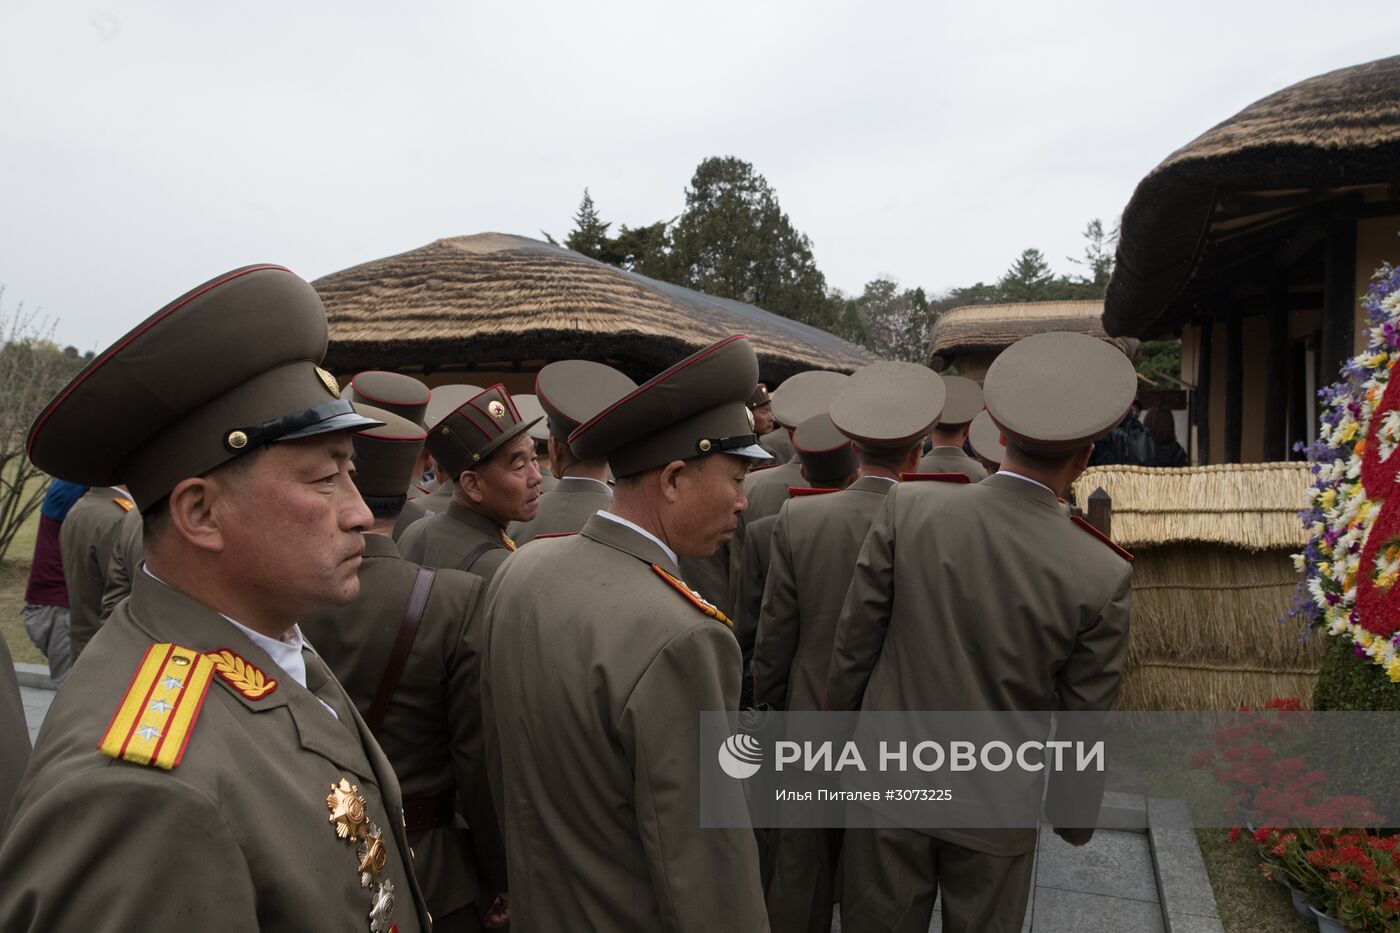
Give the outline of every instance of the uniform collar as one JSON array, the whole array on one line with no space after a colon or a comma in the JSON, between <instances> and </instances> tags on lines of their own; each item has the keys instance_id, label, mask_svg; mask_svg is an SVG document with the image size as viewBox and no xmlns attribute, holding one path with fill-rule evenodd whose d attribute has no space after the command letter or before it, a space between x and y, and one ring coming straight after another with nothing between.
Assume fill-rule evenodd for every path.
<instances>
[{"instance_id":1,"label":"uniform collar","mask_svg":"<svg viewBox=\"0 0 1400 933\"><path fill-rule=\"evenodd\" d=\"M990 487L1026 497L1043 503L1056 511L1060 511L1059 499L1049 487L1040 482L1018 474L1002 470L990 476L977 485Z\"/></svg>"},{"instance_id":2,"label":"uniform collar","mask_svg":"<svg viewBox=\"0 0 1400 933\"><path fill-rule=\"evenodd\" d=\"M397 558L401 556L395 542L387 535L367 533L363 535L365 546L364 558L379 557L390 557Z\"/></svg>"},{"instance_id":3,"label":"uniform collar","mask_svg":"<svg viewBox=\"0 0 1400 933\"><path fill-rule=\"evenodd\" d=\"M847 489L884 495L897 484L896 480L888 477L872 475L858 477Z\"/></svg>"},{"instance_id":4,"label":"uniform collar","mask_svg":"<svg viewBox=\"0 0 1400 933\"><path fill-rule=\"evenodd\" d=\"M611 495L612 489L607 483L588 477L566 477L558 480L556 489L574 492L586 492L595 493L602 491Z\"/></svg>"},{"instance_id":5,"label":"uniform collar","mask_svg":"<svg viewBox=\"0 0 1400 933\"><path fill-rule=\"evenodd\" d=\"M632 522L604 510L599 510L589 518L581 532L584 536L629 554L647 563L660 565L674 576L679 577L678 559L676 553L656 536Z\"/></svg>"},{"instance_id":6,"label":"uniform collar","mask_svg":"<svg viewBox=\"0 0 1400 933\"><path fill-rule=\"evenodd\" d=\"M444 514L448 517L479 531L494 540L499 538L504 529L493 520L461 503L454 498Z\"/></svg>"}]
</instances>

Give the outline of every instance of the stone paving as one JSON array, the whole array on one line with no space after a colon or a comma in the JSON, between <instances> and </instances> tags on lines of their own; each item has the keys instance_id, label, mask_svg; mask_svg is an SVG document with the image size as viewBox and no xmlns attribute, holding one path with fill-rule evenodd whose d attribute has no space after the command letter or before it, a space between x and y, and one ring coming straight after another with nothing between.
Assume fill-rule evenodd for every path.
<instances>
[{"instance_id":1,"label":"stone paving","mask_svg":"<svg viewBox=\"0 0 1400 933\"><path fill-rule=\"evenodd\" d=\"M1165 801L1125 795L1110 795L1105 802L1105 822L1124 829L1101 829L1085 847L1072 847L1042 826L1034 871L1035 880L1022 933L1224 933L1193 832L1186 826L1184 808L1178 801ZM54 696L53 690L24 684L43 682L32 674L22 678L21 692L33 740ZM929 933L943 933L938 908ZM841 933L836 917L832 933Z\"/></svg>"}]
</instances>

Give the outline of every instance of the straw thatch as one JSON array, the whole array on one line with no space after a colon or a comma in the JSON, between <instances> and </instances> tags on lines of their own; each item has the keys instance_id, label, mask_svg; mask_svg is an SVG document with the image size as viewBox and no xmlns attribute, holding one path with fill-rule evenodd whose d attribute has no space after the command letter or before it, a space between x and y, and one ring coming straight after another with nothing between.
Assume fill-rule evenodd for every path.
<instances>
[{"instance_id":1,"label":"straw thatch","mask_svg":"<svg viewBox=\"0 0 1400 933\"><path fill-rule=\"evenodd\" d=\"M618 269L568 250L528 238L489 233L438 240L420 248L334 273L312 282L327 307L330 335L327 365L337 372L371 367L430 371L528 363L536 368L547 360L578 357L610 361L636 376L647 377L695 350L735 333L749 335L758 353L765 378L774 382L805 368L851 371L876 359L871 353L823 331L740 302L715 298Z\"/></svg>"},{"instance_id":2,"label":"straw thatch","mask_svg":"<svg viewBox=\"0 0 1400 933\"><path fill-rule=\"evenodd\" d=\"M1310 78L1258 101L1171 154L1139 184L1123 214L1115 268L1106 296L1104 324L1110 334L1150 338L1175 332L1220 290L1247 278L1242 270L1281 249L1305 221L1316 224L1326 218L1332 200L1361 186L1393 184L1400 174L1400 55Z\"/></svg>"},{"instance_id":3,"label":"straw thatch","mask_svg":"<svg viewBox=\"0 0 1400 933\"><path fill-rule=\"evenodd\" d=\"M934 369L941 370L955 364L965 376L969 369L980 376L995 356L1007 347L1026 336L1049 331L1066 331L1089 334L1114 344L1136 363L1140 350L1140 342L1132 338L1110 338L1102 327L1103 303L1096 301L1045 301L1037 302L968 305L952 309L940 316L935 324L930 349L930 362Z\"/></svg>"},{"instance_id":4,"label":"straw thatch","mask_svg":"<svg viewBox=\"0 0 1400 933\"><path fill-rule=\"evenodd\" d=\"M1113 502L1112 534L1115 540L1129 549L1179 542L1200 542L1232 546L1248 550L1299 549L1307 540L1296 514L1305 504L1310 477L1306 463L1292 462L1165 468L1126 466L1095 467L1086 471L1075 484L1076 500L1083 503L1096 488L1104 488Z\"/></svg>"},{"instance_id":5,"label":"straw thatch","mask_svg":"<svg viewBox=\"0 0 1400 933\"><path fill-rule=\"evenodd\" d=\"M1125 709L1233 709L1245 705L1256 707L1277 696L1309 697L1323 658L1322 637L1300 641L1298 626L1277 621L1287 612L1299 581L1290 556L1306 539L1296 514L1305 499L1309 476L1306 463L1272 463L1172 469L1115 466L1090 469L1074 486L1080 504L1098 487L1109 493L1112 501L1112 536L1135 553L1128 669L1119 706Z\"/></svg>"}]
</instances>

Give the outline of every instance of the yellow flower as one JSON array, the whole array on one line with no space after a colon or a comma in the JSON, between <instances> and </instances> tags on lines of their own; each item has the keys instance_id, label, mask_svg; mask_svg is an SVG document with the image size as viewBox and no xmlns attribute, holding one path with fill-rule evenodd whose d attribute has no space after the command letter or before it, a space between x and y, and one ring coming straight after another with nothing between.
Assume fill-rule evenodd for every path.
<instances>
[{"instance_id":1,"label":"yellow flower","mask_svg":"<svg viewBox=\"0 0 1400 933\"><path fill-rule=\"evenodd\" d=\"M1337 499L1337 490L1334 488L1327 488L1321 495L1318 500L1319 507L1324 510L1329 510L1335 506Z\"/></svg>"},{"instance_id":2,"label":"yellow flower","mask_svg":"<svg viewBox=\"0 0 1400 933\"><path fill-rule=\"evenodd\" d=\"M1355 437L1359 427L1359 423L1355 421L1350 421L1337 432L1336 440L1341 443L1351 442Z\"/></svg>"},{"instance_id":3,"label":"yellow flower","mask_svg":"<svg viewBox=\"0 0 1400 933\"><path fill-rule=\"evenodd\" d=\"M1332 568L1330 562L1319 562L1317 566L1318 570L1321 575L1330 577Z\"/></svg>"},{"instance_id":4,"label":"yellow flower","mask_svg":"<svg viewBox=\"0 0 1400 933\"><path fill-rule=\"evenodd\" d=\"M1389 678L1393 682L1400 683L1400 656L1387 663L1386 667L1386 672Z\"/></svg>"}]
</instances>

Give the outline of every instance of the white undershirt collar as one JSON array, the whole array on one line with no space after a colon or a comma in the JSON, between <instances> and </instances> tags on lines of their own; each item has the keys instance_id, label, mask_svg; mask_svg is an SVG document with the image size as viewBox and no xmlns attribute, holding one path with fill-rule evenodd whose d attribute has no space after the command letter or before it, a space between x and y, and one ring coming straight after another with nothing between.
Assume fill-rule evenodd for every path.
<instances>
[{"instance_id":1,"label":"white undershirt collar","mask_svg":"<svg viewBox=\"0 0 1400 933\"><path fill-rule=\"evenodd\" d=\"M599 516L630 528L654 542L667 554L674 566L679 566L678 558L675 552L651 532L628 520L605 510L600 510L595 514Z\"/></svg>"},{"instance_id":2,"label":"white undershirt collar","mask_svg":"<svg viewBox=\"0 0 1400 933\"><path fill-rule=\"evenodd\" d=\"M1017 473L1003 469L998 471L996 475L1012 477L1031 483L1044 489L1049 492L1058 500L1059 498L1056 493L1043 483L1031 478Z\"/></svg>"},{"instance_id":3,"label":"white undershirt collar","mask_svg":"<svg viewBox=\"0 0 1400 933\"><path fill-rule=\"evenodd\" d=\"M290 678L304 688L306 687L306 668L302 648L310 649L296 623L279 639L274 639L253 630L220 612L219 616L242 632L253 644L265 651L274 663ZM165 586L169 586L151 571L143 561L142 569L150 577ZM318 701L334 716L338 717L333 708L317 697Z\"/></svg>"}]
</instances>

